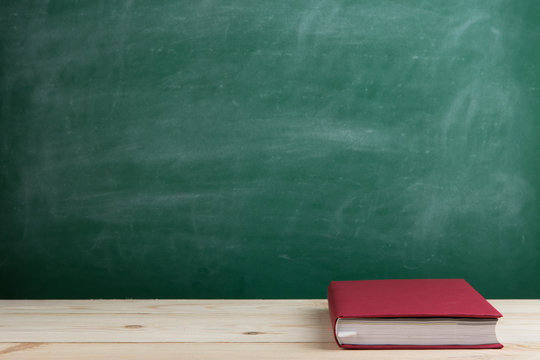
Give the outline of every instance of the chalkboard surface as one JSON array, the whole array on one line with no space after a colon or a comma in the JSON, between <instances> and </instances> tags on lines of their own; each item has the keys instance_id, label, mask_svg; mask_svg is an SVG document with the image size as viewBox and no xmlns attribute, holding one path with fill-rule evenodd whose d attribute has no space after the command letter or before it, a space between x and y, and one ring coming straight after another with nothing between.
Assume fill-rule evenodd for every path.
<instances>
[{"instance_id":1,"label":"chalkboard surface","mask_svg":"<svg viewBox=\"0 0 540 360\"><path fill-rule=\"evenodd\" d=\"M39 0L0 2L1 197L0 212L0 298L323 298L329 280L403 278L465 278L487 298L540 298L540 1L371 1L264 1L230 0L172 1Z\"/></svg>"}]
</instances>

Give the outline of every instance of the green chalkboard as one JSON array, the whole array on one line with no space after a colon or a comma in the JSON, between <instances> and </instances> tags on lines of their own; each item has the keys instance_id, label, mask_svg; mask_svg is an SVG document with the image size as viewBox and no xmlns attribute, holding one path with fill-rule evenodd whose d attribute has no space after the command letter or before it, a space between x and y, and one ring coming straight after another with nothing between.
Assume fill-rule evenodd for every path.
<instances>
[{"instance_id":1,"label":"green chalkboard","mask_svg":"<svg viewBox=\"0 0 540 360\"><path fill-rule=\"evenodd\" d=\"M0 197L0 298L323 298L329 280L440 277L465 278L487 298L540 298L540 25L540 1L460 0L456 1L304 0L250 1L246 0L154 1L59 0L3 1L0 5L0 100L1 110Z\"/></svg>"}]
</instances>

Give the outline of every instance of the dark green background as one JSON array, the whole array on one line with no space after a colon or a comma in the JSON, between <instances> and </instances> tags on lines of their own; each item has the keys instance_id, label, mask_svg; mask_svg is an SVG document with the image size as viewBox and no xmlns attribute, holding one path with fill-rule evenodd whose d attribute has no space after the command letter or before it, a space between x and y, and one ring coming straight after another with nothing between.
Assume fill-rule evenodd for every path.
<instances>
[{"instance_id":1,"label":"dark green background","mask_svg":"<svg viewBox=\"0 0 540 360\"><path fill-rule=\"evenodd\" d=\"M540 298L540 1L322 1L304 0L104 1L3 1L0 6L0 87L1 113L0 298L324 298L329 280L450 277L465 278L487 298Z\"/></svg>"}]
</instances>

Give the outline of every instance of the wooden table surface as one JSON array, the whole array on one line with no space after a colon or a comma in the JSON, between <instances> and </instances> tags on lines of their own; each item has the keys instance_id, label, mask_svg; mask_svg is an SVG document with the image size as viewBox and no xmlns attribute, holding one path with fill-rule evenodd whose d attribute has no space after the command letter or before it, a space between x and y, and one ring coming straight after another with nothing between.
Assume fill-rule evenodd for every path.
<instances>
[{"instance_id":1,"label":"wooden table surface","mask_svg":"<svg viewBox=\"0 0 540 360\"><path fill-rule=\"evenodd\" d=\"M540 300L493 300L489 301L504 315L497 326L498 339L506 346L500 350L344 350L337 347L332 336L326 300L0 300L0 359L241 359L473 359L540 359Z\"/></svg>"}]
</instances>

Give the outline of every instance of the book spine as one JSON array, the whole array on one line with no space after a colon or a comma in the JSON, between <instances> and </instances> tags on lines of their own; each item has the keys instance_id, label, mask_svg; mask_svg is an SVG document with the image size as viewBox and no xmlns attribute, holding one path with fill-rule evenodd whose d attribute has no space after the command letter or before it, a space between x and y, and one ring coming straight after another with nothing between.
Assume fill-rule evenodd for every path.
<instances>
[{"instance_id":1,"label":"book spine","mask_svg":"<svg viewBox=\"0 0 540 360\"><path fill-rule=\"evenodd\" d=\"M329 315L334 337L335 340L338 345L341 346L336 336L336 330L335 332L336 322L338 318L336 305L334 293L333 282L330 282L330 283L327 289L327 295L328 303Z\"/></svg>"}]
</instances>

